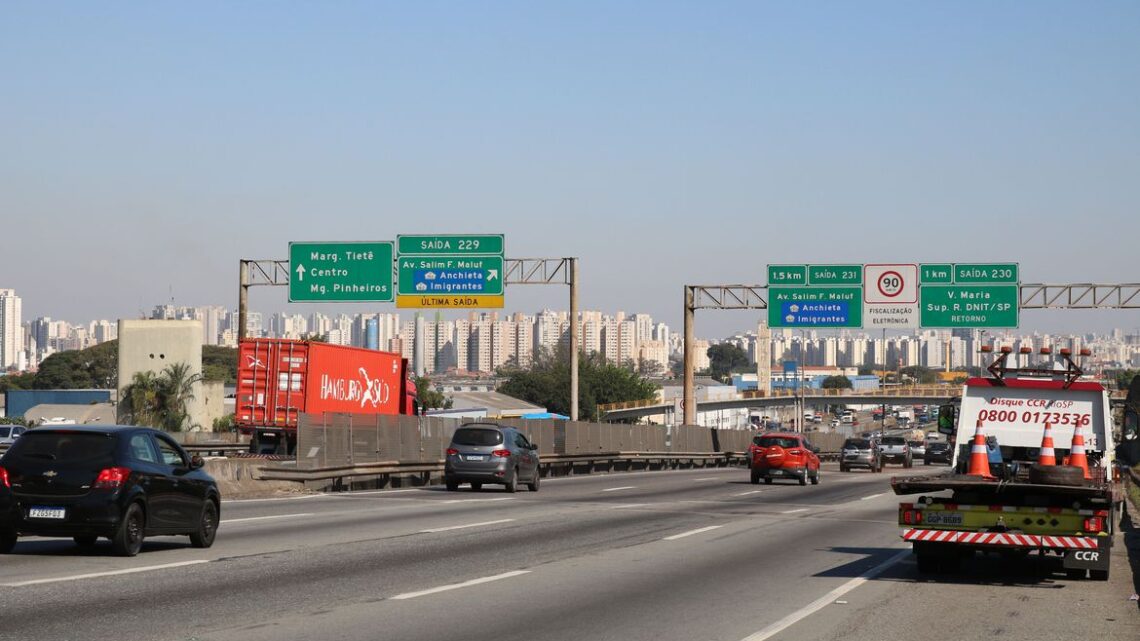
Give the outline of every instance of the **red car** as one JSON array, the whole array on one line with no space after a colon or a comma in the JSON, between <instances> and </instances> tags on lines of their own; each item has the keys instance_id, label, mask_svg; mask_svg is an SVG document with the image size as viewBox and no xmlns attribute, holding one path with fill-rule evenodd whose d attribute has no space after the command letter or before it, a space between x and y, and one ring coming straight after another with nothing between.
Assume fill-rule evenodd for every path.
<instances>
[{"instance_id":1,"label":"red car","mask_svg":"<svg viewBox=\"0 0 1140 641\"><path fill-rule=\"evenodd\" d=\"M802 434L778 432L756 435L750 448L750 460L751 482L757 485L762 477L766 484L771 484L774 478L786 478L799 480L800 485L806 485L809 479L814 486L820 482L820 460L817 454L819 450L811 445Z\"/></svg>"}]
</instances>

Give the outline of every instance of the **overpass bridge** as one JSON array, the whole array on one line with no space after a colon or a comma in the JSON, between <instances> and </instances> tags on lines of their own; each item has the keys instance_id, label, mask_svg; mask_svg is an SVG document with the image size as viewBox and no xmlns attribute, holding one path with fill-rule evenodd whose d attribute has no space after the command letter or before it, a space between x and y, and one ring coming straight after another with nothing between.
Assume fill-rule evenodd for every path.
<instances>
[{"instance_id":1,"label":"overpass bridge","mask_svg":"<svg viewBox=\"0 0 1140 641\"><path fill-rule=\"evenodd\" d=\"M730 409L779 407L792 406L802 401L805 405L835 404L860 405L895 404L899 405L918 404L936 405L959 396L962 388L958 385L919 385L873 390L827 389L778 390L765 394L754 391L743 392L739 398L700 402L696 404L695 412L707 412ZM675 410L675 404L671 401L666 403L651 400L609 404L599 406L599 413L602 421L613 422L655 416L666 416ZM1110 391L1110 400L1113 406L1123 404L1127 391Z\"/></svg>"}]
</instances>

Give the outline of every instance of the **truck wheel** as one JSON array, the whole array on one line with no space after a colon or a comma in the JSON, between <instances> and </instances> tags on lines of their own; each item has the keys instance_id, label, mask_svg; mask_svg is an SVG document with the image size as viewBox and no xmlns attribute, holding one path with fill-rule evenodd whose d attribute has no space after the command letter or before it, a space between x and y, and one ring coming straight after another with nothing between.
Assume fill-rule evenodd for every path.
<instances>
[{"instance_id":1,"label":"truck wheel","mask_svg":"<svg viewBox=\"0 0 1140 641\"><path fill-rule=\"evenodd\" d=\"M1066 486L1079 486L1084 484L1083 470L1075 466L1042 466L1034 463L1029 470L1029 482L1035 484Z\"/></svg>"},{"instance_id":2,"label":"truck wheel","mask_svg":"<svg viewBox=\"0 0 1140 641\"><path fill-rule=\"evenodd\" d=\"M1109 577L1109 570L1089 570L1089 579L1096 581L1107 581Z\"/></svg>"}]
</instances>

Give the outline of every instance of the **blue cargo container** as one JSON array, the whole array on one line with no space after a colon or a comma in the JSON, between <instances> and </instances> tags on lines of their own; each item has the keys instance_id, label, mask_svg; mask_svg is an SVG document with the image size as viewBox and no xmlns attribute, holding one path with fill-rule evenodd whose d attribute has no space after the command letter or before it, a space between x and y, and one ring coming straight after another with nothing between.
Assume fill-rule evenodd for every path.
<instances>
[{"instance_id":1,"label":"blue cargo container","mask_svg":"<svg viewBox=\"0 0 1140 641\"><path fill-rule=\"evenodd\" d=\"M8 390L5 394L5 412L8 417L23 417L27 410L38 405L45 404L84 405L111 402L111 390L82 389L80 390Z\"/></svg>"}]
</instances>

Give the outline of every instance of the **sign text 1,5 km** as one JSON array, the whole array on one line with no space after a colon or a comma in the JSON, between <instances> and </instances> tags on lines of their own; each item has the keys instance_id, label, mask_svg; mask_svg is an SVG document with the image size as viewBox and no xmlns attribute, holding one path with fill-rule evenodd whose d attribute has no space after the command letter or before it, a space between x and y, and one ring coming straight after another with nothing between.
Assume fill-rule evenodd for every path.
<instances>
[{"instance_id":1,"label":"sign text 1,5 km","mask_svg":"<svg viewBox=\"0 0 1140 641\"><path fill-rule=\"evenodd\" d=\"M505 244L503 235L399 235L397 239L397 306L403 308L500 308L504 306L504 290Z\"/></svg>"},{"instance_id":2,"label":"sign text 1,5 km","mask_svg":"<svg viewBox=\"0 0 1140 641\"><path fill-rule=\"evenodd\" d=\"M393 302L393 282L392 272L394 249L392 241L370 241L366 242L290 242L289 247L290 267L289 302Z\"/></svg>"}]
</instances>

